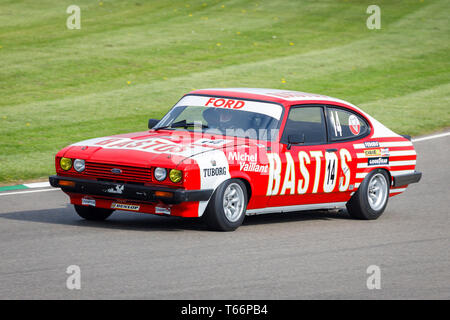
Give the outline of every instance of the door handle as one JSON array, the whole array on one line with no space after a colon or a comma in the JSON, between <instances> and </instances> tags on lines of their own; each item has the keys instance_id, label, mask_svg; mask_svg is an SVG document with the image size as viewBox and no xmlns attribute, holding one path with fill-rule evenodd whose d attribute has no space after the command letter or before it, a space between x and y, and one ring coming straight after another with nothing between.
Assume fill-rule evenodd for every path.
<instances>
[{"instance_id":1,"label":"door handle","mask_svg":"<svg viewBox=\"0 0 450 320\"><path fill-rule=\"evenodd\" d=\"M326 152L333 153L338 151L338 149L326 149Z\"/></svg>"}]
</instances>

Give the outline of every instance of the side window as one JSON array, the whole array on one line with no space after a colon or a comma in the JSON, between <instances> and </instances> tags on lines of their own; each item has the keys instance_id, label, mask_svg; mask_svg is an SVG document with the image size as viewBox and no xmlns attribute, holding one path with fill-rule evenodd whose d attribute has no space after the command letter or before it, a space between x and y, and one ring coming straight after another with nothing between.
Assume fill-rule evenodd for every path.
<instances>
[{"instance_id":1,"label":"side window","mask_svg":"<svg viewBox=\"0 0 450 320\"><path fill-rule=\"evenodd\" d=\"M326 131L323 108L319 106L315 107L292 107L289 113L282 137L282 142L287 143L289 135L304 136L304 144L317 144L326 143L327 140L326 135Z\"/></svg>"},{"instance_id":2,"label":"side window","mask_svg":"<svg viewBox=\"0 0 450 320\"><path fill-rule=\"evenodd\" d=\"M337 108L327 107L327 113L328 129L331 140L351 139L356 137L366 135L369 131L369 126L363 118L356 114L352 112Z\"/></svg>"}]
</instances>

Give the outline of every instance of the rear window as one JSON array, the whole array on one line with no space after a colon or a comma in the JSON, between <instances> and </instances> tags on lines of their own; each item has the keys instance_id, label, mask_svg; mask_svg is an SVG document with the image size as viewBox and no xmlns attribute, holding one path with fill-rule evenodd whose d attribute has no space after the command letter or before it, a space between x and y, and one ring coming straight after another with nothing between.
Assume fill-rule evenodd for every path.
<instances>
[{"instance_id":1,"label":"rear window","mask_svg":"<svg viewBox=\"0 0 450 320\"><path fill-rule=\"evenodd\" d=\"M369 127L366 121L360 116L355 113L345 110L338 108L328 107L327 110L328 132L331 140L337 140L350 139L363 136L369 133Z\"/></svg>"}]
</instances>

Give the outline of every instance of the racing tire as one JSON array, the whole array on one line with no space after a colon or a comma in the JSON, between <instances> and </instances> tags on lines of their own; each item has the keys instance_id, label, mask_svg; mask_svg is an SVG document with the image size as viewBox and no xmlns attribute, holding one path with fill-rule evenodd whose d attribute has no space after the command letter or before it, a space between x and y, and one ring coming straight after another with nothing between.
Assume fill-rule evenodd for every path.
<instances>
[{"instance_id":1,"label":"racing tire","mask_svg":"<svg viewBox=\"0 0 450 320\"><path fill-rule=\"evenodd\" d=\"M370 172L365 178L358 189L346 205L348 212L352 218L363 220L374 220L380 217L384 211L388 203L390 186L390 180L386 171L381 169L377 169Z\"/></svg>"},{"instance_id":2,"label":"racing tire","mask_svg":"<svg viewBox=\"0 0 450 320\"><path fill-rule=\"evenodd\" d=\"M238 179L231 179L222 183L215 191L210 199L207 207L202 217L202 219L206 224L210 230L219 231L233 231L241 225L245 217L248 200L247 189L244 183Z\"/></svg>"},{"instance_id":3,"label":"racing tire","mask_svg":"<svg viewBox=\"0 0 450 320\"><path fill-rule=\"evenodd\" d=\"M89 206L74 205L75 209L75 210L79 216L87 220L96 221L102 221L106 219L112 214L114 210L108 209L100 208Z\"/></svg>"}]
</instances>

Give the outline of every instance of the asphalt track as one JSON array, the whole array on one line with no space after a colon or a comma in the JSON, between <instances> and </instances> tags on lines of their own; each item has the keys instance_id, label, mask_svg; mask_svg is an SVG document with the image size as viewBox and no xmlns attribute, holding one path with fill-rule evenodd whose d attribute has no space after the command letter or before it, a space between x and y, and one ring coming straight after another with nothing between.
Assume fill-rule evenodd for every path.
<instances>
[{"instance_id":1,"label":"asphalt track","mask_svg":"<svg viewBox=\"0 0 450 320\"><path fill-rule=\"evenodd\" d=\"M90 222L81 220L67 203L68 199L61 191L52 191L10 194L0 193L0 299L281 299L450 299L450 267L449 182L450 136L415 142L418 155L418 170L423 172L422 182L409 187L405 193L390 199L386 212L377 221L358 221L349 219L345 211L338 213L318 212L277 214L247 217L242 227L231 233L209 232L196 220L117 212L104 222ZM66 267L77 264L81 269L81 290L66 289ZM366 272L369 265L378 265L381 271L381 289L369 290L365 282L369 276Z\"/></svg>"}]
</instances>

